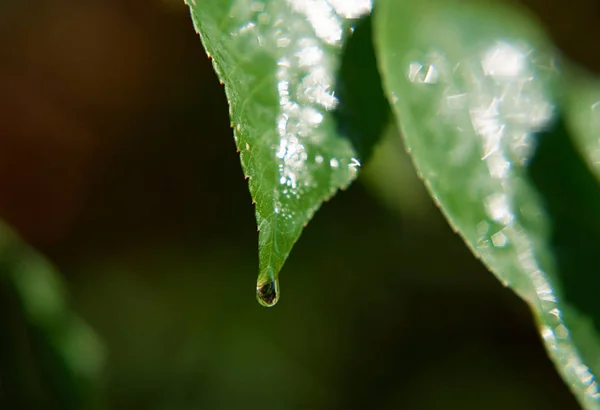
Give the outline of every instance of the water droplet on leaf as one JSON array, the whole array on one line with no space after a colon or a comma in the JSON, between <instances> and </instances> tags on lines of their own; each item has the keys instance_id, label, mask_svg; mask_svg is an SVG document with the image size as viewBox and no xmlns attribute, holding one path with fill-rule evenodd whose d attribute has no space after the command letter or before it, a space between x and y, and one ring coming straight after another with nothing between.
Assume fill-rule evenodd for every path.
<instances>
[{"instance_id":1,"label":"water droplet on leaf","mask_svg":"<svg viewBox=\"0 0 600 410\"><path fill-rule=\"evenodd\" d=\"M278 279L270 279L265 282L260 280L259 280L257 284L256 294L258 302L263 306L267 307L271 307L275 305L278 301L280 295L279 284Z\"/></svg>"}]
</instances>

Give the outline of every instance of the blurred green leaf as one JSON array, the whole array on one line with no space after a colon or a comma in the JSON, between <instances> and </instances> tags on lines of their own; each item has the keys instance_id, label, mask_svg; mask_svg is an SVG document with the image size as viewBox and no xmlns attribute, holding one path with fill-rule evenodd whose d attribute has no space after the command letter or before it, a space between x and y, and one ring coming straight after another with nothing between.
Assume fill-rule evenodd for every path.
<instances>
[{"instance_id":1,"label":"blurred green leaf","mask_svg":"<svg viewBox=\"0 0 600 410\"><path fill-rule=\"evenodd\" d=\"M580 108L573 104L579 96L567 98L557 59L544 34L526 15L511 8L470 2L431 0L412 2L381 0L374 15L375 39L385 89L415 164L435 201L467 243L504 284L515 290L531 307L538 321L540 333L555 364L584 407L599 410L600 400L596 376L600 371L600 307L598 300L600 256L600 189L575 149L567 128L570 118L581 114L573 130L596 143L600 127L590 115L595 97L583 99Z\"/></svg>"},{"instance_id":2,"label":"blurred green leaf","mask_svg":"<svg viewBox=\"0 0 600 410\"><path fill-rule=\"evenodd\" d=\"M579 151L596 177L600 179L600 81L589 73L579 68L573 68L568 74L567 81L569 81L569 85L566 91L567 97L566 111L567 123L575 138L574 141Z\"/></svg>"},{"instance_id":3,"label":"blurred green leaf","mask_svg":"<svg viewBox=\"0 0 600 410\"><path fill-rule=\"evenodd\" d=\"M0 395L0 408L5 398L12 406L73 409L96 408L99 404L96 394L104 360L104 352L96 334L69 309L66 300L66 292L62 279L48 262L28 246L0 221L0 298L4 303L2 307L5 311L0 317L3 329L8 330L2 341L6 346L1 350L11 356L0 358L0 383L3 391Z\"/></svg>"},{"instance_id":4,"label":"blurred green leaf","mask_svg":"<svg viewBox=\"0 0 600 410\"><path fill-rule=\"evenodd\" d=\"M257 286L257 298L262 305L271 306L277 302L279 295L277 277L295 242L320 205L339 189L347 186L354 179L361 164L361 152L369 153L372 143L358 144L354 134L346 135L345 130L378 134L378 130L363 126L359 118L382 123L385 119L385 104L380 104L375 116L369 116L357 109L339 109L337 120L333 113L334 109L361 106L377 107L376 101L363 101L378 88L362 87L364 93L354 94L354 87L344 87L360 70L342 70L341 79L336 78L345 39L352 33L351 20L371 11L371 0L349 3L342 1L260 1L240 0L228 2L211 0L189 2L193 21L206 50L213 59L215 70L223 83L230 107L231 123L243 170L249 181L250 192L256 205L256 216L259 232L259 276ZM348 119L349 127L340 126L339 119ZM348 101L340 101L337 85ZM367 42L370 47L370 35L366 35Z\"/></svg>"}]
</instances>

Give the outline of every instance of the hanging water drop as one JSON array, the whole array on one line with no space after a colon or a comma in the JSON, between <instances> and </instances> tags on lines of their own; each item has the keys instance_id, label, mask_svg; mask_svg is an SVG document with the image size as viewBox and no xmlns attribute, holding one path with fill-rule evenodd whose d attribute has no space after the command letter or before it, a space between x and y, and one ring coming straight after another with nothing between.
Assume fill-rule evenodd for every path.
<instances>
[{"instance_id":1,"label":"hanging water drop","mask_svg":"<svg viewBox=\"0 0 600 410\"><path fill-rule=\"evenodd\" d=\"M268 307L272 307L278 302L280 294L279 288L279 284L278 279L274 278L272 279L268 279L265 281L260 279L257 283L256 294L258 302L263 306Z\"/></svg>"}]
</instances>

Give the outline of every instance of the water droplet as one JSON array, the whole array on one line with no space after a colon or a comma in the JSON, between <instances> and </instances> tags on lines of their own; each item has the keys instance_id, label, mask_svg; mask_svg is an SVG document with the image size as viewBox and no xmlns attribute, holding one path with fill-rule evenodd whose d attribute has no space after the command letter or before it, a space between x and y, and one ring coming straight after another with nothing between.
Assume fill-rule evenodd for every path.
<instances>
[{"instance_id":1,"label":"water droplet","mask_svg":"<svg viewBox=\"0 0 600 410\"><path fill-rule=\"evenodd\" d=\"M329 2L334 8L336 12L343 17L348 18L357 18L362 16L370 12L372 8L373 0L329 0Z\"/></svg>"},{"instance_id":2,"label":"water droplet","mask_svg":"<svg viewBox=\"0 0 600 410\"><path fill-rule=\"evenodd\" d=\"M263 306L268 307L272 307L278 302L280 294L279 285L278 279L271 279L264 282L259 279L256 290L256 294L258 302Z\"/></svg>"},{"instance_id":3,"label":"water droplet","mask_svg":"<svg viewBox=\"0 0 600 410\"><path fill-rule=\"evenodd\" d=\"M361 164L358 159L354 158L351 158L351 163L347 166L350 168L355 170L361 166Z\"/></svg>"},{"instance_id":4,"label":"water droplet","mask_svg":"<svg viewBox=\"0 0 600 410\"><path fill-rule=\"evenodd\" d=\"M492 244L493 242L494 247L498 248L502 248L506 246L508 243L508 238L504 232L503 231L499 231L491 236Z\"/></svg>"},{"instance_id":5,"label":"water droplet","mask_svg":"<svg viewBox=\"0 0 600 410\"><path fill-rule=\"evenodd\" d=\"M426 64L419 62L414 61L409 64L408 77L411 82L416 83L422 83L433 84L437 83L439 75L438 69L432 64Z\"/></svg>"},{"instance_id":6,"label":"water droplet","mask_svg":"<svg viewBox=\"0 0 600 410\"><path fill-rule=\"evenodd\" d=\"M515 77L521 74L526 69L527 61L527 52L524 50L520 50L517 46L507 43L500 42L487 51L482 60L482 67L485 74L486 75L494 77Z\"/></svg>"}]
</instances>

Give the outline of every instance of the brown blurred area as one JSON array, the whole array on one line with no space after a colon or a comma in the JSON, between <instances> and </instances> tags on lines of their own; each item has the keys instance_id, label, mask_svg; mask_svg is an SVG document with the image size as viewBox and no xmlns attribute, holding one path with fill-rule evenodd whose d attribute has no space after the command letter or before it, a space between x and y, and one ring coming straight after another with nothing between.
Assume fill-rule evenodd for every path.
<instances>
[{"instance_id":1,"label":"brown blurred area","mask_svg":"<svg viewBox=\"0 0 600 410\"><path fill-rule=\"evenodd\" d=\"M210 194L203 182L212 166L222 166L221 172L229 172L210 151L218 148L230 152L230 167L237 166L232 150L233 142L214 137L228 134L226 102L196 36L189 27L189 14L184 4L177 2L119 1L96 2L5 2L0 17L0 32L4 40L0 53L0 116L0 212L27 240L41 248L55 251L66 243L84 240L79 233L111 242L119 237L111 229L121 226L120 232L142 230L145 235L184 227L199 214L190 203L189 189L194 186L204 194ZM192 198L205 213L219 213L220 198ZM158 196L171 190L170 201ZM188 127L192 118L198 119L196 128ZM164 191L143 188L158 186ZM182 205L188 212L179 216ZM196 103L193 113L190 109L190 102ZM181 161L180 156L195 160ZM213 218L203 221L209 225Z\"/></svg>"},{"instance_id":2,"label":"brown blurred area","mask_svg":"<svg viewBox=\"0 0 600 410\"><path fill-rule=\"evenodd\" d=\"M412 205L397 212L382 206L361 181L325 205L303 235L282 274L283 299L274 310L260 308L254 299L257 247L254 211L233 143L224 93L194 31L186 6L178 0L2 0L0 10L0 215L58 267L69 291L70 306L95 330L108 355L99 383L105 391L105 408L182 409L195 408L228 409L380 408L435 409L570 409L578 407L546 356L526 306L481 266L441 219L404 157L403 194ZM563 48L590 69L600 72L600 47L594 47L596 2L548 2L529 0ZM41 372L40 380L57 377Z\"/></svg>"},{"instance_id":3,"label":"brown blurred area","mask_svg":"<svg viewBox=\"0 0 600 410\"><path fill-rule=\"evenodd\" d=\"M571 60L595 73L600 75L600 48L598 44L600 37L600 26L598 22L600 14L600 2L593 0L508 0L508 2L522 5L534 15L544 26L557 47Z\"/></svg>"}]
</instances>

